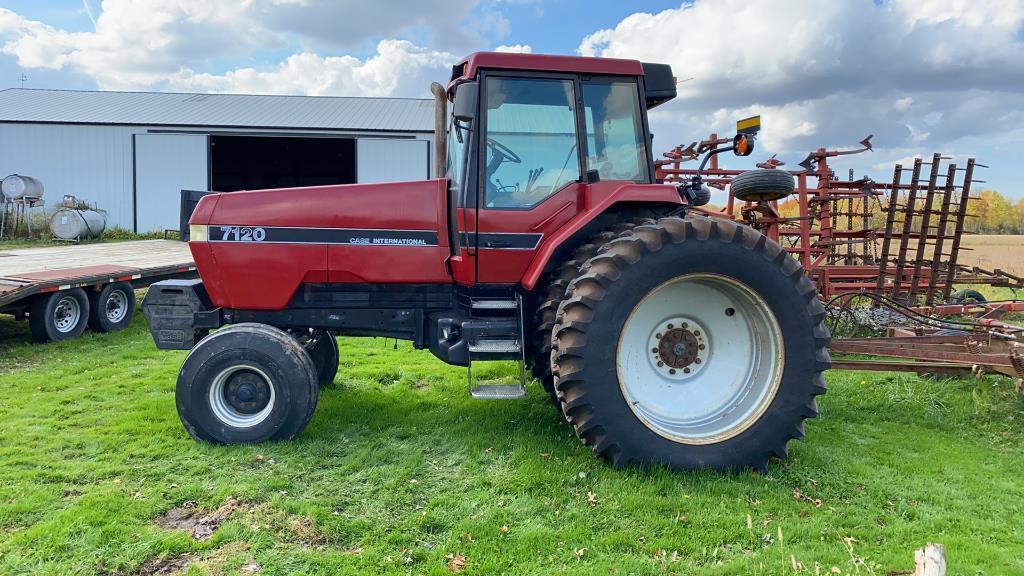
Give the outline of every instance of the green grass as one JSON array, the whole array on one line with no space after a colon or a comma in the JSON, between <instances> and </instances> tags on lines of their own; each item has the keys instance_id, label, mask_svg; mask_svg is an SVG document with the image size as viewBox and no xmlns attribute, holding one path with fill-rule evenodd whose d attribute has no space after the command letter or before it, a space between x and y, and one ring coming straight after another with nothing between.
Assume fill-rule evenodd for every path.
<instances>
[{"instance_id":1,"label":"green grass","mask_svg":"<svg viewBox=\"0 0 1024 576\"><path fill-rule=\"evenodd\" d=\"M0 240L0 251L15 249L70 245L68 241L56 240L50 235L48 231L44 231L32 239L22 237L10 238L5 236L5 240ZM84 240L78 243L85 244L153 239L163 239L165 236L163 232L135 233L119 227L115 227L105 231L100 239ZM170 239L178 239L175 235Z\"/></svg>"},{"instance_id":2,"label":"green grass","mask_svg":"<svg viewBox=\"0 0 1024 576\"><path fill-rule=\"evenodd\" d=\"M125 332L46 346L30 345L26 325L0 318L0 574L128 574L154 558L192 554L190 574L237 573L253 559L263 567L259 574L449 574L447 554L465 556L465 574L794 574L877 574L913 567L913 550L929 541L945 544L953 574L1024 574L1024 480L1024 406L1006 379L925 381L910 375L832 373L819 419L809 422L806 441L792 443L790 460L772 463L766 474L671 473L664 470L615 470L592 457L536 385L522 401L474 401L467 396L464 371L435 361L429 354L379 339L342 339L342 366L334 386L324 391L312 423L300 438L288 443L222 447L194 443L182 429L174 409L174 382L184 353L156 351L141 317ZM154 525L154 517L192 500L201 510L213 509L233 495L243 506L205 542ZM485 371L485 378L513 374L513 366L498 364Z\"/></svg>"}]
</instances>

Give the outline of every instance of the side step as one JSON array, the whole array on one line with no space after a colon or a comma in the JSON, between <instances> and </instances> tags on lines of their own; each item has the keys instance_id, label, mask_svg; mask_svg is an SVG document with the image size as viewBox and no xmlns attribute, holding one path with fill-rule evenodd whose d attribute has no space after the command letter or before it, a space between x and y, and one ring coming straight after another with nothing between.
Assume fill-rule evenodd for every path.
<instances>
[{"instance_id":1,"label":"side step","mask_svg":"<svg viewBox=\"0 0 1024 576\"><path fill-rule=\"evenodd\" d=\"M492 385L478 385L469 389L470 393L473 398L482 399L516 399L525 396L526 392L525 387L521 384L496 384Z\"/></svg>"},{"instance_id":2,"label":"side step","mask_svg":"<svg viewBox=\"0 0 1024 576\"><path fill-rule=\"evenodd\" d=\"M463 323L464 336L467 340L470 360L468 371L468 385L470 394L473 398L488 399L512 399L524 397L526 393L525 353L522 338L524 332L523 309L521 296L517 295L515 300L477 300L472 303L473 310L484 310L496 312L512 312L516 315L511 317L501 316L486 320L474 320ZM472 360L484 361L493 360L517 360L520 368L520 382L516 384L485 384L473 381Z\"/></svg>"}]
</instances>

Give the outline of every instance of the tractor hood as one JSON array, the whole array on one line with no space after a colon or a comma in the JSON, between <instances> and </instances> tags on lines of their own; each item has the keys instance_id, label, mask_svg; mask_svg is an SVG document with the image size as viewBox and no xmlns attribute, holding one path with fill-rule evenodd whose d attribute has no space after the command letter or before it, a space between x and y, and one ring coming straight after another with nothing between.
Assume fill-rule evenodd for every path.
<instances>
[{"instance_id":1,"label":"tractor hood","mask_svg":"<svg viewBox=\"0 0 1024 576\"><path fill-rule=\"evenodd\" d=\"M323 186L210 194L200 200L190 220L190 247L213 304L227 308L276 309L287 306L303 283L451 283L445 263L450 253L445 209L446 179L424 181Z\"/></svg>"}]
</instances>

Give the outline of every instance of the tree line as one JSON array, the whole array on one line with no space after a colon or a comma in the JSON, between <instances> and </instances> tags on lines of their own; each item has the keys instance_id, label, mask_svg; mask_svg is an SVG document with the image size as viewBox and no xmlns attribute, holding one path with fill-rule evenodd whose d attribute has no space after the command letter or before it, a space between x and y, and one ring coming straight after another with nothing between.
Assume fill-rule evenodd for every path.
<instances>
[{"instance_id":1,"label":"tree line","mask_svg":"<svg viewBox=\"0 0 1024 576\"><path fill-rule=\"evenodd\" d=\"M965 221L965 230L972 233L987 234L1024 234L1024 197L1015 202L995 190L986 189L970 200L968 206L968 217ZM845 228L847 223L846 211L854 213L854 228L859 228L865 211L863 198L854 198L849 200L842 201L830 208L835 212L843 213L835 216L837 227ZM886 213L882 208L887 199L884 195L868 200L867 211L870 228L881 229L885 227ZM799 217L799 204L794 196L779 204L778 209L783 217ZM937 212L941 207L941 198L937 197L933 201L933 207ZM915 229L920 226L919 215L914 222ZM919 208L922 201L919 196L918 202ZM933 215L932 226L936 224Z\"/></svg>"}]
</instances>

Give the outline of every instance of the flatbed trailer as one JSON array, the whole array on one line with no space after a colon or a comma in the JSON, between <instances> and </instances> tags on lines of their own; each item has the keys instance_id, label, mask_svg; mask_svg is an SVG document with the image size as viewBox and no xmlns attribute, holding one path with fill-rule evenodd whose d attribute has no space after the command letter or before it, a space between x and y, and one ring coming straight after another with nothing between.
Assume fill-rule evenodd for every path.
<instances>
[{"instance_id":1,"label":"flatbed trailer","mask_svg":"<svg viewBox=\"0 0 1024 576\"><path fill-rule=\"evenodd\" d=\"M173 240L143 240L7 250L0 247L0 313L12 315L19 320L29 320L34 338L42 342L79 337L86 327L105 332L124 328L130 323L135 307L134 290L166 279L187 279L197 277L195 265L187 243Z\"/></svg>"}]
</instances>

